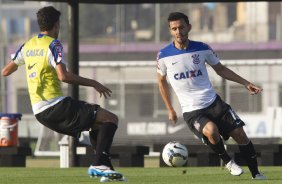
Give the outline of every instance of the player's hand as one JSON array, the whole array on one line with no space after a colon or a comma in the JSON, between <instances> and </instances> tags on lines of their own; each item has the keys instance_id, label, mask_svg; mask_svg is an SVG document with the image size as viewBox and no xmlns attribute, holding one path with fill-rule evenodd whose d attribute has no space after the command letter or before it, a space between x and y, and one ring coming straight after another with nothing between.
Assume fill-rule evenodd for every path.
<instances>
[{"instance_id":1,"label":"player's hand","mask_svg":"<svg viewBox=\"0 0 282 184\"><path fill-rule=\"evenodd\" d=\"M104 96L105 98L110 97L112 92L111 90L100 83L96 81L93 87L97 90L98 93L99 91L100 97Z\"/></svg>"},{"instance_id":2,"label":"player's hand","mask_svg":"<svg viewBox=\"0 0 282 184\"><path fill-rule=\"evenodd\" d=\"M256 94L262 91L263 89L251 83L249 83L245 86L250 93L252 95Z\"/></svg>"},{"instance_id":3,"label":"player's hand","mask_svg":"<svg viewBox=\"0 0 282 184\"><path fill-rule=\"evenodd\" d=\"M169 109L168 114L169 120L174 124L176 124L178 120L178 118L176 112L175 113L174 109L170 110Z\"/></svg>"}]
</instances>

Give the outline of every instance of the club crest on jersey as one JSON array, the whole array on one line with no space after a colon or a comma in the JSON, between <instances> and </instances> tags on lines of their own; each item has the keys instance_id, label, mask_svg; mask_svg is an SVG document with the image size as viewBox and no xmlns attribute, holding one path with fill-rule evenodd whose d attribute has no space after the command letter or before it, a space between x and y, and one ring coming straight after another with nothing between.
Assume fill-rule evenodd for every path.
<instances>
[{"instance_id":1,"label":"club crest on jersey","mask_svg":"<svg viewBox=\"0 0 282 184\"><path fill-rule=\"evenodd\" d=\"M177 80L192 78L197 77L203 75L201 70L190 70L192 71L188 71L174 74L174 79Z\"/></svg>"},{"instance_id":2,"label":"club crest on jersey","mask_svg":"<svg viewBox=\"0 0 282 184\"><path fill-rule=\"evenodd\" d=\"M191 56L193 59L193 63L195 64L199 64L201 62L199 58L199 54L194 54Z\"/></svg>"}]
</instances>

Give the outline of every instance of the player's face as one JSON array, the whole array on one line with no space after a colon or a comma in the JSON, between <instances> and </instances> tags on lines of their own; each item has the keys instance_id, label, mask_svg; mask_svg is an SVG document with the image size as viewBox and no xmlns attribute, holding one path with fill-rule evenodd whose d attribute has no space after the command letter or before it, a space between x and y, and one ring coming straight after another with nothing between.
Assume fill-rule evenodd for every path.
<instances>
[{"instance_id":1,"label":"player's face","mask_svg":"<svg viewBox=\"0 0 282 184\"><path fill-rule=\"evenodd\" d=\"M169 22L169 29L171 34L174 38L175 42L176 42L181 45L186 43L188 40L188 34L191 28L191 24L187 25L186 22L182 19L178 20L172 21Z\"/></svg>"}]
</instances>

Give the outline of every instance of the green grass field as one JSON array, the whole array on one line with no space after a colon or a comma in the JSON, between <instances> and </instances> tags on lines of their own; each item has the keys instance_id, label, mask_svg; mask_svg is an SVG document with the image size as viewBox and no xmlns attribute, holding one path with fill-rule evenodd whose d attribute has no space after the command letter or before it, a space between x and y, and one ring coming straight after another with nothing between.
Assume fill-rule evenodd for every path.
<instances>
[{"instance_id":1,"label":"green grass field","mask_svg":"<svg viewBox=\"0 0 282 184\"><path fill-rule=\"evenodd\" d=\"M262 181L255 181L250 179L251 176L246 167L244 167L245 173L239 177L229 175L227 171L219 167L186 167L184 168L117 168L117 170L123 173L128 179L127 183L140 184L180 184L201 183L205 184L238 183L242 184L253 183L261 183L282 184L282 167L259 167L268 178L268 180ZM87 176L87 168L71 168L67 169L53 168L36 168L32 167L22 168L8 168L2 167L0 170L0 184L87 184L100 183L98 178L91 178Z\"/></svg>"}]
</instances>

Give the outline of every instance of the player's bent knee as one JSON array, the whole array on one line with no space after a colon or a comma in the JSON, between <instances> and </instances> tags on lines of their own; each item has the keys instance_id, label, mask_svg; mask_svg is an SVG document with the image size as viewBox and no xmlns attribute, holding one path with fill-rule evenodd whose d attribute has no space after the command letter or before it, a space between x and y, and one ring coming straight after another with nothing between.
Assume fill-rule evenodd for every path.
<instances>
[{"instance_id":1,"label":"player's bent knee","mask_svg":"<svg viewBox=\"0 0 282 184\"><path fill-rule=\"evenodd\" d=\"M101 108L98 112L97 114L96 121L97 122L103 123L110 122L115 124L118 125L118 116L115 114L107 110Z\"/></svg>"},{"instance_id":2,"label":"player's bent knee","mask_svg":"<svg viewBox=\"0 0 282 184\"><path fill-rule=\"evenodd\" d=\"M112 113L111 122L117 125L118 125L118 122L119 120L117 115Z\"/></svg>"},{"instance_id":3,"label":"player's bent knee","mask_svg":"<svg viewBox=\"0 0 282 184\"><path fill-rule=\"evenodd\" d=\"M218 130L216 126L210 126L208 125L204 127L202 131L205 136L208 137L215 137L219 136Z\"/></svg>"},{"instance_id":4,"label":"player's bent knee","mask_svg":"<svg viewBox=\"0 0 282 184\"><path fill-rule=\"evenodd\" d=\"M117 126L118 124L118 122L119 120L117 115L113 113L109 112L107 116L104 118L103 122L106 122L104 123L109 122L116 124Z\"/></svg>"}]
</instances>

